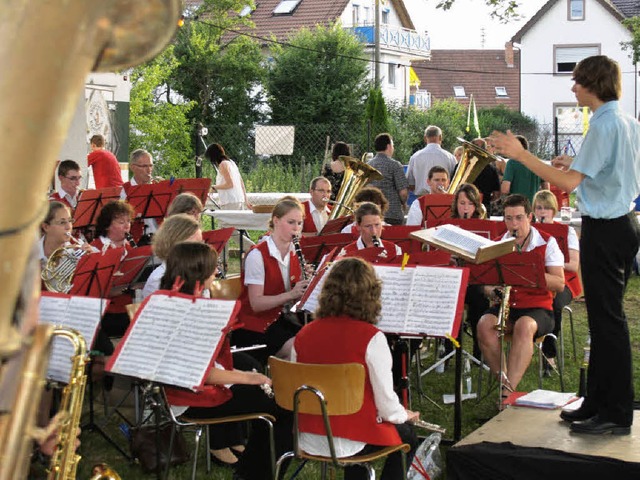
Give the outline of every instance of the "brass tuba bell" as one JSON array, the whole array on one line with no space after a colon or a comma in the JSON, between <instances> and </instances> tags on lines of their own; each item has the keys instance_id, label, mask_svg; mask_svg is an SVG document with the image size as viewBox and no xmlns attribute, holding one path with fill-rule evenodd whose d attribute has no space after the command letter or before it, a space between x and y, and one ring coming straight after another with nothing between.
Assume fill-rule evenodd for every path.
<instances>
[{"instance_id":1,"label":"brass tuba bell","mask_svg":"<svg viewBox=\"0 0 640 480\"><path fill-rule=\"evenodd\" d=\"M463 154L446 193L454 193L461 184L466 183L472 183L484 169L488 165L494 161L500 160L496 156L484 149L459 137L458 140L463 145Z\"/></svg>"},{"instance_id":2,"label":"brass tuba bell","mask_svg":"<svg viewBox=\"0 0 640 480\"><path fill-rule=\"evenodd\" d=\"M376 169L370 166L366 163L355 158L347 156L340 156L339 159L344 163L345 169L341 186L334 202L332 202L334 205L329 216L329 220L335 219L350 214L352 204L357 193L370 181L379 180L383 179L383 175Z\"/></svg>"}]
</instances>

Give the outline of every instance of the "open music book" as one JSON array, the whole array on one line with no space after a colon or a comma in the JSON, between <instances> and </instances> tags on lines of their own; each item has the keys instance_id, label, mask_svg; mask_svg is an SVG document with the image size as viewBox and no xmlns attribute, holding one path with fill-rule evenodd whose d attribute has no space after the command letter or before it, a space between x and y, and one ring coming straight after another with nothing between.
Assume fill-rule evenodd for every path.
<instances>
[{"instance_id":1,"label":"open music book","mask_svg":"<svg viewBox=\"0 0 640 480\"><path fill-rule=\"evenodd\" d=\"M90 350L101 319L109 303L107 299L68 295L59 293L43 292L40 299L40 322L71 328L79 331L85 340L88 350ZM47 377L52 380L67 383L70 377L71 369L71 363L70 358L74 353L72 344L66 339L54 337L48 368Z\"/></svg>"},{"instance_id":2,"label":"open music book","mask_svg":"<svg viewBox=\"0 0 640 480\"><path fill-rule=\"evenodd\" d=\"M373 265L382 282L382 309L378 328L384 332L402 334L444 337L448 335L456 338L461 323L469 271L465 268L414 266L408 267Z\"/></svg>"},{"instance_id":3,"label":"open music book","mask_svg":"<svg viewBox=\"0 0 640 480\"><path fill-rule=\"evenodd\" d=\"M213 363L226 335L230 330L240 304L236 301L200 298L160 290L150 296L142 303L128 329L106 368L110 372L144 379L185 388L196 391L203 385L206 374Z\"/></svg>"},{"instance_id":4,"label":"open music book","mask_svg":"<svg viewBox=\"0 0 640 480\"><path fill-rule=\"evenodd\" d=\"M493 241L453 225L447 224L410 233L410 236L418 240L449 252L462 258L471 263L479 264L512 252L513 251L516 239L512 238L497 241Z\"/></svg>"}]
</instances>

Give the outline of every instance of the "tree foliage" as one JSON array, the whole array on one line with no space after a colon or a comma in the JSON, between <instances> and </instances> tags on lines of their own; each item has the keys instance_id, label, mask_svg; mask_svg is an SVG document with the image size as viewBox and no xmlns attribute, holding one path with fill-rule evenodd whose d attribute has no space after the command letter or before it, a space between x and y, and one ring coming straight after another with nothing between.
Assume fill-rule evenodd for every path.
<instances>
[{"instance_id":1,"label":"tree foliage","mask_svg":"<svg viewBox=\"0 0 640 480\"><path fill-rule=\"evenodd\" d=\"M381 90L378 86L374 88L370 89L366 102L365 111L365 133L367 136L368 143L372 143L372 139L378 134L389 131L390 126L387 107Z\"/></svg>"},{"instance_id":2,"label":"tree foliage","mask_svg":"<svg viewBox=\"0 0 640 480\"><path fill-rule=\"evenodd\" d=\"M632 35L632 39L627 42L621 42L621 46L623 50L631 50L630 57L635 65L640 59L640 17L635 16L630 18L625 19L622 21L623 25L629 29Z\"/></svg>"},{"instance_id":3,"label":"tree foliage","mask_svg":"<svg viewBox=\"0 0 640 480\"><path fill-rule=\"evenodd\" d=\"M178 68L179 64L173 55L173 47L169 46L161 55L143 65L133 69L131 76L132 88L130 96L130 149L143 148L151 152L156 160L156 173L167 176L181 169L189 159L190 141L187 115L194 106L193 102L176 101L172 99L166 82L170 75Z\"/></svg>"},{"instance_id":4,"label":"tree foliage","mask_svg":"<svg viewBox=\"0 0 640 480\"><path fill-rule=\"evenodd\" d=\"M518 20L522 17L518 12L519 2L516 0L484 0L486 5L492 9L490 15L503 23L507 23L510 21ZM455 2L457 0L442 0L437 4L437 8L441 8L444 10L449 10Z\"/></svg>"},{"instance_id":5,"label":"tree foliage","mask_svg":"<svg viewBox=\"0 0 640 480\"><path fill-rule=\"evenodd\" d=\"M362 44L355 36L338 25L328 27L318 26L312 30L302 29L284 46L273 45L272 49L273 61L268 74L266 86L268 91L272 122L276 124L357 124L361 123L363 103L367 90L367 61Z\"/></svg>"}]
</instances>

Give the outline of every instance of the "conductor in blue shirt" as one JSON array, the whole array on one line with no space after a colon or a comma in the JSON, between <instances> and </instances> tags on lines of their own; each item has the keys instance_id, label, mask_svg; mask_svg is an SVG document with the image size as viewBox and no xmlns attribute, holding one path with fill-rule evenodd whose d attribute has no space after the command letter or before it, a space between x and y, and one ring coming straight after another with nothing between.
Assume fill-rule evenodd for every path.
<instances>
[{"instance_id":1,"label":"conductor in blue shirt","mask_svg":"<svg viewBox=\"0 0 640 480\"><path fill-rule=\"evenodd\" d=\"M589 129L579 153L573 158L563 155L552 160L552 165L547 165L525 149L510 131L506 133L494 132L489 139L499 153L519 161L540 177L567 192L576 190L578 207L582 215L580 258L591 341L591 353L587 376L587 396L579 409L572 412L561 412L561 418L571 423L572 433L629 435L633 418L633 386L631 349L627 321L623 306L624 293L640 241L640 227L631 204L640 192L640 122L621 111L618 100L621 96L621 73L618 63L605 56L599 55L586 58L577 64L573 72L573 91L580 106L589 107L593 113Z\"/></svg>"}]
</instances>

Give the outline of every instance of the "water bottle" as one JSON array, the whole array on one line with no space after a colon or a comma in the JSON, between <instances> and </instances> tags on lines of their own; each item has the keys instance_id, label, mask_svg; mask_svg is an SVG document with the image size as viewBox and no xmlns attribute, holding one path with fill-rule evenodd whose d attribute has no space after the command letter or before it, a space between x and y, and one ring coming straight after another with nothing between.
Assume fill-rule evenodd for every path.
<instances>
[{"instance_id":1,"label":"water bottle","mask_svg":"<svg viewBox=\"0 0 640 480\"><path fill-rule=\"evenodd\" d=\"M583 350L584 351L583 355L583 359L582 366L586 368L588 366L590 358L590 341L591 343L590 337L587 337L587 341L586 345Z\"/></svg>"},{"instance_id":2,"label":"water bottle","mask_svg":"<svg viewBox=\"0 0 640 480\"><path fill-rule=\"evenodd\" d=\"M445 362L441 360L444 358L445 354L445 349L444 344L443 342L439 342L439 344L437 352L437 361L439 362L435 368L435 372L440 374L444 373L445 367Z\"/></svg>"},{"instance_id":3,"label":"water bottle","mask_svg":"<svg viewBox=\"0 0 640 480\"><path fill-rule=\"evenodd\" d=\"M464 393L468 395L472 393L472 382L470 362L469 358L466 358L464 363L463 374L464 383L465 389Z\"/></svg>"},{"instance_id":4,"label":"water bottle","mask_svg":"<svg viewBox=\"0 0 640 480\"><path fill-rule=\"evenodd\" d=\"M590 359L590 337L587 338L587 343L583 350L583 361L580 370L579 382L578 395L580 397L585 397L587 392L587 377L586 372Z\"/></svg>"}]
</instances>

